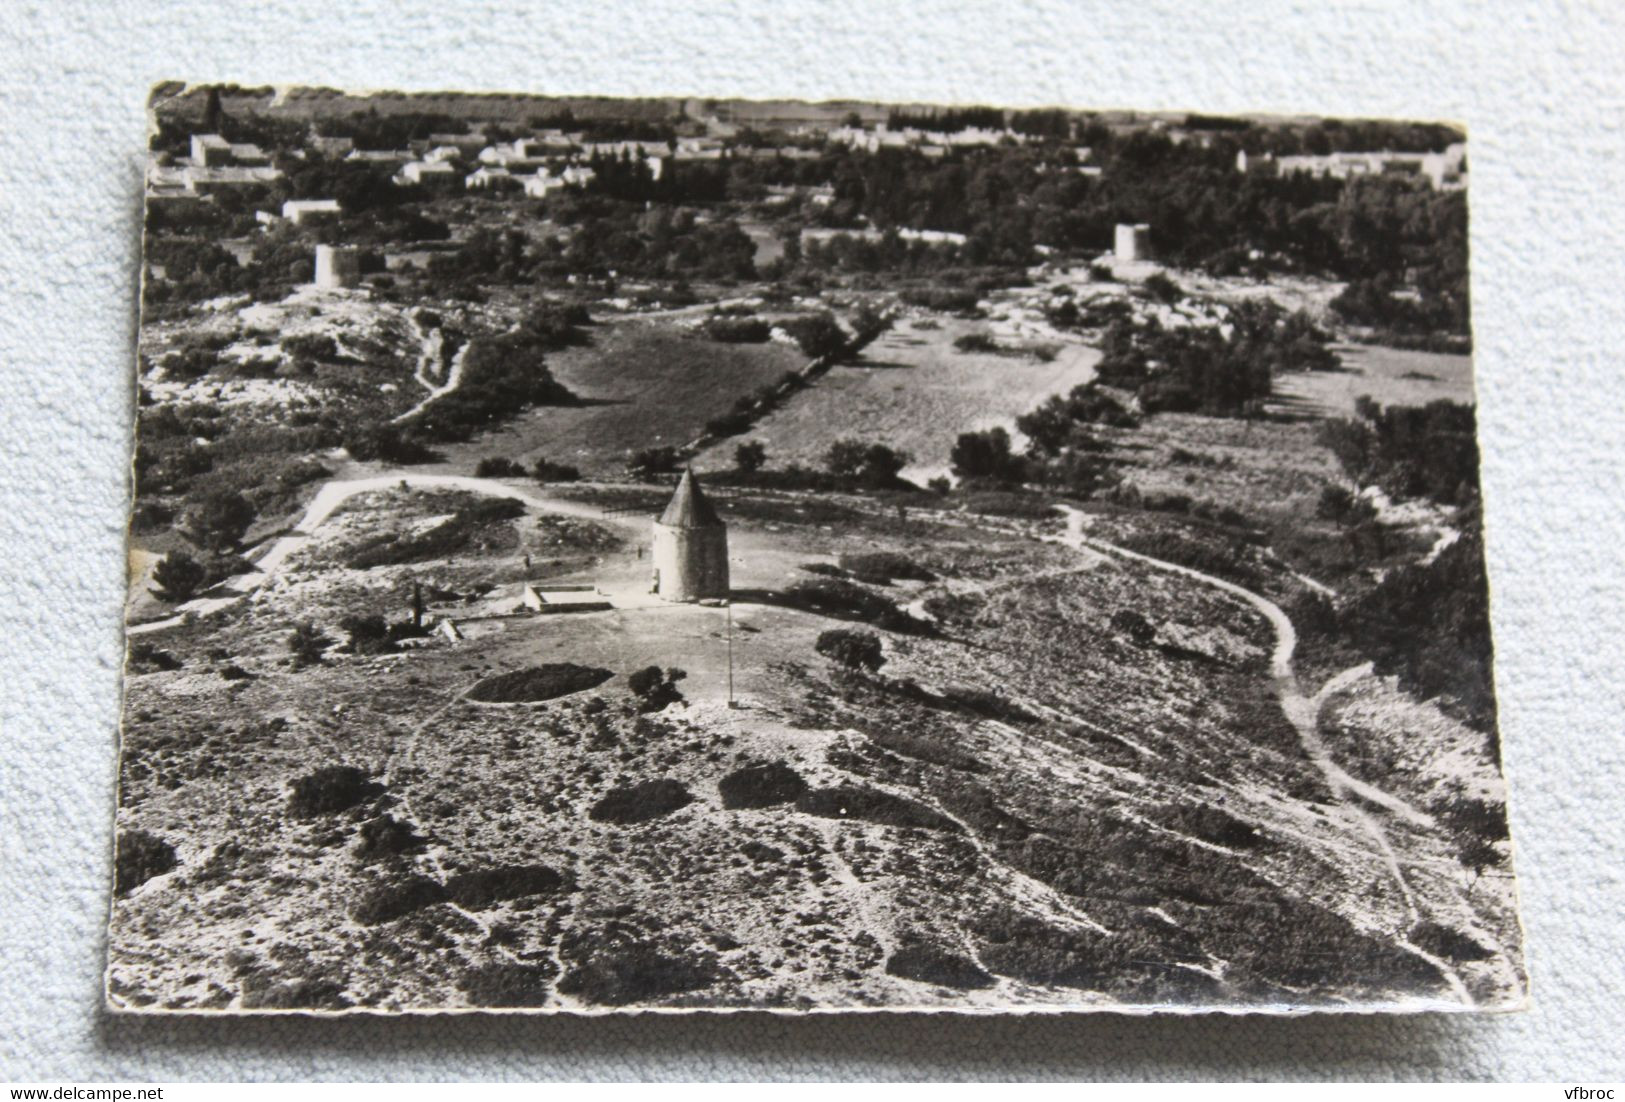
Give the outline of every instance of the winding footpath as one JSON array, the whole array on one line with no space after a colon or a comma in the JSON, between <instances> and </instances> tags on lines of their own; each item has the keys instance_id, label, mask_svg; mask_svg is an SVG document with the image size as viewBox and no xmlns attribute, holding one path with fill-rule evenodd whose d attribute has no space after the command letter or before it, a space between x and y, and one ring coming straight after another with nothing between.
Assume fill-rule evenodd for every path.
<instances>
[{"instance_id":1,"label":"winding footpath","mask_svg":"<svg viewBox=\"0 0 1625 1102\"><path fill-rule=\"evenodd\" d=\"M1355 816L1379 853L1403 898L1412 924L1423 916L1383 825L1358 801L1371 802L1419 827L1431 828L1434 819L1401 799L1352 776L1335 763L1319 734L1319 717L1326 701L1340 690L1371 673L1369 662L1342 672L1311 698L1302 691L1293 663L1298 637L1290 618L1278 605L1252 590L1200 571L1126 549L1086 535L1087 514L1073 506L1061 506L1068 520L1064 544L1136 562L1195 580L1239 599L1259 612L1271 626L1276 641L1271 656L1271 674L1283 712L1295 729L1307 756L1321 773L1331 791ZM1395 943L1402 949L1435 966L1462 1004L1472 1006L1474 1001L1454 968L1446 961L1400 938Z\"/></svg>"},{"instance_id":2,"label":"winding footpath","mask_svg":"<svg viewBox=\"0 0 1625 1102\"><path fill-rule=\"evenodd\" d=\"M468 476L428 474L394 469L367 478L331 481L324 484L289 533L277 539L255 562L255 571L229 578L219 586L227 592L219 596L198 598L181 605L173 617L127 626L127 635L145 634L181 625L188 615L207 616L230 606L269 582L290 556L307 545L317 530L347 501L358 494L405 486L421 489L456 489L517 500L528 506L560 514L598 520L606 519L603 510L577 502L538 495L493 479Z\"/></svg>"}]
</instances>

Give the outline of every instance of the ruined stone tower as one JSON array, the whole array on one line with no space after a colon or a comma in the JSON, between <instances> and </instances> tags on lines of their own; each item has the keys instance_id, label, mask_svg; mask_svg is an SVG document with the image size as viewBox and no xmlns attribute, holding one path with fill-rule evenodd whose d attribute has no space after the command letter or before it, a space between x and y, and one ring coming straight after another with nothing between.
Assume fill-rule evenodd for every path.
<instances>
[{"instance_id":1,"label":"ruined stone tower","mask_svg":"<svg viewBox=\"0 0 1625 1102\"><path fill-rule=\"evenodd\" d=\"M653 528L653 591L665 600L679 602L726 598L729 594L729 573L726 527L712 505L704 496L690 469L685 471L670 502Z\"/></svg>"}]
</instances>

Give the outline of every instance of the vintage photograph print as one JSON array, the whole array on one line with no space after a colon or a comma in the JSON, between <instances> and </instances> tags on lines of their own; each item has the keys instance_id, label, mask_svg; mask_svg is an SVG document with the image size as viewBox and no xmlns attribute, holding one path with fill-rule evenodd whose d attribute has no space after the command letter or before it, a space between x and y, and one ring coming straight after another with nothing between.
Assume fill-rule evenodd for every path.
<instances>
[{"instance_id":1,"label":"vintage photograph print","mask_svg":"<svg viewBox=\"0 0 1625 1102\"><path fill-rule=\"evenodd\" d=\"M1466 132L1444 123L965 106L385 93L173 84L154 89L146 175L124 702L106 999L113 1009L150 1012L348 1012L688 1010L1489 1010L1521 1007L1527 995L1493 686L1472 373Z\"/></svg>"}]
</instances>

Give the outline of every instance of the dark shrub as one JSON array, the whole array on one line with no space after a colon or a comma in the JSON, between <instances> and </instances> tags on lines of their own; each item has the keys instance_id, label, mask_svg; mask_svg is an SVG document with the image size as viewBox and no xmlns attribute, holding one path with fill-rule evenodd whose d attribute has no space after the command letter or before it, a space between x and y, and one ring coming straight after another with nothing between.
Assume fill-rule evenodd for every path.
<instances>
[{"instance_id":1,"label":"dark shrub","mask_svg":"<svg viewBox=\"0 0 1625 1102\"><path fill-rule=\"evenodd\" d=\"M895 580L931 581L936 577L933 573L908 556L897 552L882 551L838 556L839 565L860 581L883 585Z\"/></svg>"},{"instance_id":2,"label":"dark shrub","mask_svg":"<svg viewBox=\"0 0 1625 1102\"><path fill-rule=\"evenodd\" d=\"M446 881L446 890L454 903L471 910L485 910L503 901L528 896L554 893L567 885L566 877L544 865L514 865L482 870L454 875Z\"/></svg>"},{"instance_id":3,"label":"dark shrub","mask_svg":"<svg viewBox=\"0 0 1625 1102\"><path fill-rule=\"evenodd\" d=\"M321 663L328 647L332 644L333 640L312 623L307 621L297 624L288 638L288 646L295 668L300 668Z\"/></svg>"},{"instance_id":4,"label":"dark shrub","mask_svg":"<svg viewBox=\"0 0 1625 1102\"><path fill-rule=\"evenodd\" d=\"M158 586L157 594L162 600L173 603L183 602L189 599L206 580L208 571L205 566L183 552L171 552L156 565L153 572L153 580Z\"/></svg>"},{"instance_id":5,"label":"dark shrub","mask_svg":"<svg viewBox=\"0 0 1625 1102\"><path fill-rule=\"evenodd\" d=\"M293 359L307 359L319 361L332 361L338 354L337 344L331 335L318 333L288 335L280 343L281 349Z\"/></svg>"},{"instance_id":6,"label":"dark shrub","mask_svg":"<svg viewBox=\"0 0 1625 1102\"><path fill-rule=\"evenodd\" d=\"M375 860L397 855L422 851L427 840L417 834L412 824L397 820L387 814L363 823L360 828L357 855L365 860Z\"/></svg>"},{"instance_id":7,"label":"dark shrub","mask_svg":"<svg viewBox=\"0 0 1625 1102\"><path fill-rule=\"evenodd\" d=\"M190 501L182 519L181 529L188 538L198 545L212 551L225 550L236 546L256 516L254 507L242 494L229 490L211 491Z\"/></svg>"},{"instance_id":8,"label":"dark shrub","mask_svg":"<svg viewBox=\"0 0 1625 1102\"><path fill-rule=\"evenodd\" d=\"M1258 830L1225 811L1210 805L1181 806L1175 808L1169 824L1175 829L1184 831L1206 842L1235 849L1248 849L1256 846L1263 840Z\"/></svg>"},{"instance_id":9,"label":"dark shrub","mask_svg":"<svg viewBox=\"0 0 1625 1102\"><path fill-rule=\"evenodd\" d=\"M975 291L958 288L934 287L904 290L898 296L903 302L935 311L953 313L976 310L979 298Z\"/></svg>"},{"instance_id":10,"label":"dark shrub","mask_svg":"<svg viewBox=\"0 0 1625 1102\"><path fill-rule=\"evenodd\" d=\"M640 450L632 455L627 464L628 472L639 478L648 478L676 472L682 457L676 448L668 446L659 446Z\"/></svg>"},{"instance_id":11,"label":"dark shrub","mask_svg":"<svg viewBox=\"0 0 1625 1102\"><path fill-rule=\"evenodd\" d=\"M565 663L554 663L487 677L467 691L467 699L487 703L518 703L543 701L593 688L614 677L611 670Z\"/></svg>"},{"instance_id":12,"label":"dark shrub","mask_svg":"<svg viewBox=\"0 0 1625 1102\"><path fill-rule=\"evenodd\" d=\"M402 433L391 426L383 425L361 429L344 438L343 446L353 458L359 461L378 461L397 464L413 464L429 462L437 458L436 453L419 441Z\"/></svg>"},{"instance_id":13,"label":"dark shrub","mask_svg":"<svg viewBox=\"0 0 1625 1102\"><path fill-rule=\"evenodd\" d=\"M1017 483L1027 480L1028 464L1022 457L1012 454L1010 436L1003 427L995 427L984 431L961 433L950 451L950 460L953 472L963 480Z\"/></svg>"},{"instance_id":14,"label":"dark shrub","mask_svg":"<svg viewBox=\"0 0 1625 1102\"><path fill-rule=\"evenodd\" d=\"M345 810L376 798L384 792L384 786L373 781L359 768L343 765L332 765L322 767L292 782L288 813L295 818L306 818Z\"/></svg>"},{"instance_id":15,"label":"dark shrub","mask_svg":"<svg viewBox=\"0 0 1625 1102\"><path fill-rule=\"evenodd\" d=\"M137 641L131 644L128 651L127 664L131 672L139 673L159 671L169 671L182 668L183 663L168 652L156 647L150 643Z\"/></svg>"},{"instance_id":16,"label":"dark shrub","mask_svg":"<svg viewBox=\"0 0 1625 1102\"><path fill-rule=\"evenodd\" d=\"M766 462L766 446L757 441L746 441L735 446L734 457L736 469L747 473L759 470Z\"/></svg>"},{"instance_id":17,"label":"dark shrub","mask_svg":"<svg viewBox=\"0 0 1625 1102\"><path fill-rule=\"evenodd\" d=\"M580 960L558 985L558 991L599 1005L621 1006L697 990L716 982L719 976L711 959L682 956L670 948L624 937L615 937L607 943L571 950Z\"/></svg>"},{"instance_id":18,"label":"dark shrub","mask_svg":"<svg viewBox=\"0 0 1625 1102\"><path fill-rule=\"evenodd\" d=\"M510 459L503 457L487 457L481 459L477 465L475 473L477 477L488 478L513 478L522 477L525 473L524 466Z\"/></svg>"},{"instance_id":19,"label":"dark shrub","mask_svg":"<svg viewBox=\"0 0 1625 1102\"><path fill-rule=\"evenodd\" d=\"M667 778L659 778L613 789L590 808L589 817L594 821L624 824L639 823L663 816L680 809L693 801L693 796L681 782Z\"/></svg>"},{"instance_id":20,"label":"dark shrub","mask_svg":"<svg viewBox=\"0 0 1625 1102\"><path fill-rule=\"evenodd\" d=\"M628 687L639 700L638 709L640 713L649 714L660 711L671 704L682 702L684 698L677 686L678 682L686 678L686 672L678 668L667 669L663 674L658 666L649 666L627 675Z\"/></svg>"},{"instance_id":21,"label":"dark shrub","mask_svg":"<svg viewBox=\"0 0 1625 1102\"><path fill-rule=\"evenodd\" d=\"M782 327L797 343L805 355L816 359L837 356L845 352L848 344L846 333L829 313L823 313L788 320L782 323Z\"/></svg>"},{"instance_id":22,"label":"dark shrub","mask_svg":"<svg viewBox=\"0 0 1625 1102\"><path fill-rule=\"evenodd\" d=\"M1013 843L1023 841L1035 832L1030 825L1000 807L990 791L978 784L959 779L938 794L941 804L945 810L964 823L976 834L995 843Z\"/></svg>"},{"instance_id":23,"label":"dark shrub","mask_svg":"<svg viewBox=\"0 0 1625 1102\"><path fill-rule=\"evenodd\" d=\"M1433 955L1459 963L1466 963L1489 959L1495 955L1494 951L1468 935L1432 921L1419 922L1410 932L1409 939L1415 946Z\"/></svg>"},{"instance_id":24,"label":"dark shrub","mask_svg":"<svg viewBox=\"0 0 1625 1102\"><path fill-rule=\"evenodd\" d=\"M835 441L828 449L824 459L826 471L837 477L870 489L888 489L898 486L900 471L912 460L910 455L879 443L868 443L854 438L845 438Z\"/></svg>"},{"instance_id":25,"label":"dark shrub","mask_svg":"<svg viewBox=\"0 0 1625 1102\"><path fill-rule=\"evenodd\" d=\"M941 814L919 803L871 788L855 785L842 785L831 788L810 790L796 800L795 810L824 818L861 820L889 826L910 827L953 832L961 830L959 825Z\"/></svg>"},{"instance_id":26,"label":"dark shrub","mask_svg":"<svg viewBox=\"0 0 1625 1102\"><path fill-rule=\"evenodd\" d=\"M244 978L241 1005L244 1009L320 1010L339 1010L353 1005L343 995L346 985L345 979L335 976L308 976L279 980L272 976L252 974Z\"/></svg>"},{"instance_id":27,"label":"dark shrub","mask_svg":"<svg viewBox=\"0 0 1625 1102\"><path fill-rule=\"evenodd\" d=\"M149 879L170 871L178 865L175 849L161 838L140 829L119 833L116 845L115 876L115 894L124 895Z\"/></svg>"},{"instance_id":28,"label":"dark shrub","mask_svg":"<svg viewBox=\"0 0 1625 1102\"><path fill-rule=\"evenodd\" d=\"M923 630L924 626L897 607L895 603L852 582L839 578L820 578L794 583L780 597L789 606L841 619L864 621L884 629L907 632Z\"/></svg>"},{"instance_id":29,"label":"dark shrub","mask_svg":"<svg viewBox=\"0 0 1625 1102\"><path fill-rule=\"evenodd\" d=\"M1111 623L1112 630L1126 635L1138 646L1149 646L1156 638L1156 629L1147 618L1137 611L1125 609L1112 614Z\"/></svg>"},{"instance_id":30,"label":"dark shrub","mask_svg":"<svg viewBox=\"0 0 1625 1102\"><path fill-rule=\"evenodd\" d=\"M996 342L988 333L970 333L961 336L953 342L954 348L961 352L989 353L997 351L999 347Z\"/></svg>"},{"instance_id":31,"label":"dark shrub","mask_svg":"<svg viewBox=\"0 0 1625 1102\"><path fill-rule=\"evenodd\" d=\"M727 809L750 809L768 807L793 801L805 793L808 787L803 778L791 767L781 762L776 762L742 767L723 777L717 784L723 807Z\"/></svg>"},{"instance_id":32,"label":"dark shrub","mask_svg":"<svg viewBox=\"0 0 1625 1102\"><path fill-rule=\"evenodd\" d=\"M553 462L544 457L540 457L534 461L531 472L532 477L539 482L571 482L580 480L581 474L580 469L573 465Z\"/></svg>"},{"instance_id":33,"label":"dark shrub","mask_svg":"<svg viewBox=\"0 0 1625 1102\"><path fill-rule=\"evenodd\" d=\"M887 960L886 972L890 975L919 982L958 989L979 989L993 986L993 977L969 959L931 946L917 944L902 947Z\"/></svg>"},{"instance_id":34,"label":"dark shrub","mask_svg":"<svg viewBox=\"0 0 1625 1102\"><path fill-rule=\"evenodd\" d=\"M347 633L352 654L367 655L387 653L395 649L393 642L390 638L389 625L383 616L378 614L359 614L343 617L339 626Z\"/></svg>"},{"instance_id":35,"label":"dark shrub","mask_svg":"<svg viewBox=\"0 0 1625 1102\"><path fill-rule=\"evenodd\" d=\"M702 331L713 340L726 343L765 343L771 337L771 325L765 320L754 318L711 317L702 326Z\"/></svg>"},{"instance_id":36,"label":"dark shrub","mask_svg":"<svg viewBox=\"0 0 1625 1102\"><path fill-rule=\"evenodd\" d=\"M482 966L470 969L459 978L457 984L473 1005L486 1007L531 1008L543 1005L548 998L550 982L557 973L557 966L549 962L545 964L519 964L507 963Z\"/></svg>"},{"instance_id":37,"label":"dark shrub","mask_svg":"<svg viewBox=\"0 0 1625 1102\"><path fill-rule=\"evenodd\" d=\"M1183 292L1177 284L1163 272L1156 272L1145 279L1142 285L1144 289L1153 299L1168 305L1176 304L1183 296Z\"/></svg>"},{"instance_id":38,"label":"dark shrub","mask_svg":"<svg viewBox=\"0 0 1625 1102\"><path fill-rule=\"evenodd\" d=\"M423 876L411 875L393 883L381 884L371 889L360 899L351 912L353 918L364 925L374 925L395 920L422 908L444 901L447 897L445 888L440 884Z\"/></svg>"},{"instance_id":39,"label":"dark shrub","mask_svg":"<svg viewBox=\"0 0 1625 1102\"><path fill-rule=\"evenodd\" d=\"M866 670L873 672L879 669L885 662L880 638L874 632L858 630L830 629L821 633L815 644L816 651L849 668Z\"/></svg>"}]
</instances>

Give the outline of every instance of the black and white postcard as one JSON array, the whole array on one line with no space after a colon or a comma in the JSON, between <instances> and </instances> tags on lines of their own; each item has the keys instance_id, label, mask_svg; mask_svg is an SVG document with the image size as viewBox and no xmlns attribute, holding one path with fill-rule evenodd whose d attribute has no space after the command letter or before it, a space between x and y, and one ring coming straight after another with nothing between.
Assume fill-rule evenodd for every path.
<instances>
[{"instance_id":1,"label":"black and white postcard","mask_svg":"<svg viewBox=\"0 0 1625 1102\"><path fill-rule=\"evenodd\" d=\"M110 1007L142 1012L1340 1010L1494 1010L1521 1007L1527 991L1498 741L1476 441L1469 292L1467 134L1451 123L962 106L396 93L174 84L154 89L146 176L123 723L107 988Z\"/></svg>"}]
</instances>

